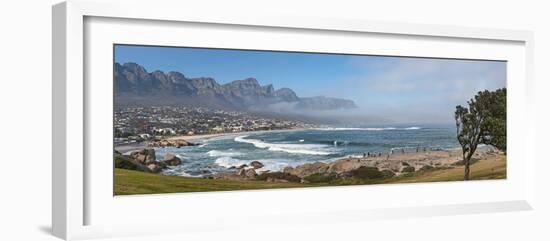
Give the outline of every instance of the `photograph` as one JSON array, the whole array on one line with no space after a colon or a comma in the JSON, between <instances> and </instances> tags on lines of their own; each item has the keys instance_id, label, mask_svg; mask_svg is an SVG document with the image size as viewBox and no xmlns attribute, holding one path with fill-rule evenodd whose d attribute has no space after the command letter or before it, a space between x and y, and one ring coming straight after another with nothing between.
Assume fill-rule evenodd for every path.
<instances>
[{"instance_id":1,"label":"photograph","mask_svg":"<svg viewBox=\"0 0 550 241\"><path fill-rule=\"evenodd\" d=\"M507 179L506 145L507 60L433 58L421 56L393 56L340 53L306 52L118 44L113 44L113 159L114 195L151 194L291 188L308 188L359 185L385 185L401 183L418 183Z\"/></svg>"}]
</instances>

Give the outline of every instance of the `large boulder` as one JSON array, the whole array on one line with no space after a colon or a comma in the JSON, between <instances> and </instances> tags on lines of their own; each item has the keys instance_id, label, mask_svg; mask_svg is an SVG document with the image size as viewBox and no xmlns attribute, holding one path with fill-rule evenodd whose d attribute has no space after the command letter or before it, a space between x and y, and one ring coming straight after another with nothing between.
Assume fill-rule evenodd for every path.
<instances>
[{"instance_id":1,"label":"large boulder","mask_svg":"<svg viewBox=\"0 0 550 241\"><path fill-rule=\"evenodd\" d=\"M172 154L165 154L163 158L163 163L169 166L176 166L181 164L182 163L181 159L176 156Z\"/></svg>"},{"instance_id":2,"label":"large boulder","mask_svg":"<svg viewBox=\"0 0 550 241\"><path fill-rule=\"evenodd\" d=\"M333 173L339 174L352 171L366 165L365 163L357 159L341 159L330 164L329 169L328 167L328 172Z\"/></svg>"},{"instance_id":3,"label":"large boulder","mask_svg":"<svg viewBox=\"0 0 550 241\"><path fill-rule=\"evenodd\" d=\"M166 166L161 163L163 162L158 162L154 163L149 163L147 166L148 169L153 173L158 173L162 171Z\"/></svg>"},{"instance_id":4,"label":"large boulder","mask_svg":"<svg viewBox=\"0 0 550 241\"><path fill-rule=\"evenodd\" d=\"M251 166L255 169L259 169L265 166L262 163L258 161L253 161L249 163L249 166Z\"/></svg>"},{"instance_id":5,"label":"large boulder","mask_svg":"<svg viewBox=\"0 0 550 241\"><path fill-rule=\"evenodd\" d=\"M256 173L254 169L252 167L251 169L247 169L245 172L245 177L247 178L251 178L249 179L255 178L257 174Z\"/></svg>"},{"instance_id":6,"label":"large boulder","mask_svg":"<svg viewBox=\"0 0 550 241\"><path fill-rule=\"evenodd\" d=\"M151 148L147 148L141 150L132 152L130 155L131 157L140 163L145 165L149 165L148 164L156 161L155 150Z\"/></svg>"},{"instance_id":7,"label":"large boulder","mask_svg":"<svg viewBox=\"0 0 550 241\"><path fill-rule=\"evenodd\" d=\"M114 156L115 168L119 168L123 169L139 171L146 172L151 172L151 170L146 166L140 163L128 156L124 156L119 154L115 154Z\"/></svg>"},{"instance_id":8,"label":"large boulder","mask_svg":"<svg viewBox=\"0 0 550 241\"><path fill-rule=\"evenodd\" d=\"M176 140L172 142L172 145L178 148L182 147L183 146L188 146L188 142L184 140L180 139L178 140Z\"/></svg>"},{"instance_id":9,"label":"large boulder","mask_svg":"<svg viewBox=\"0 0 550 241\"><path fill-rule=\"evenodd\" d=\"M257 175L254 169L252 168L248 168L250 169L240 169L237 175L243 178L251 179L255 179Z\"/></svg>"},{"instance_id":10,"label":"large boulder","mask_svg":"<svg viewBox=\"0 0 550 241\"><path fill-rule=\"evenodd\" d=\"M313 174L326 173L329 168L329 165L325 163L321 162L317 162L313 163L309 163L294 167L285 167L283 170L284 173L288 173L297 176L301 178L312 175Z\"/></svg>"}]
</instances>

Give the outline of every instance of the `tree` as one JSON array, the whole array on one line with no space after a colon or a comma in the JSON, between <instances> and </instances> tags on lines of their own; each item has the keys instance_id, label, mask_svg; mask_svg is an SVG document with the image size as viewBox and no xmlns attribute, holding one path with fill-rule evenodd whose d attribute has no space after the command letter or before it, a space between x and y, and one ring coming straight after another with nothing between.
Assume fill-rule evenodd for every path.
<instances>
[{"instance_id":1,"label":"tree","mask_svg":"<svg viewBox=\"0 0 550 241\"><path fill-rule=\"evenodd\" d=\"M481 99L483 99L483 107L485 116L482 128L483 131L482 136L482 143L484 144L491 145L504 152L506 152L506 88L502 88L504 89L499 89L493 92L485 91L479 93Z\"/></svg>"},{"instance_id":2,"label":"tree","mask_svg":"<svg viewBox=\"0 0 550 241\"><path fill-rule=\"evenodd\" d=\"M492 92L487 90L480 92L468 102L468 108L459 105L456 106L455 117L457 132L457 139L462 148L463 160L465 168L464 180L469 180L470 168L470 161L476 150L479 144L488 144L506 152L506 89L504 88Z\"/></svg>"},{"instance_id":3,"label":"tree","mask_svg":"<svg viewBox=\"0 0 550 241\"><path fill-rule=\"evenodd\" d=\"M461 106L460 105L456 107L455 116L457 131L457 137L458 141L462 148L463 161L465 167L464 180L469 180L470 166L470 160L474 153L477 147L481 140L481 135L482 117L479 113L480 110L477 107L476 103L473 99L468 102L470 108L466 108Z\"/></svg>"}]
</instances>

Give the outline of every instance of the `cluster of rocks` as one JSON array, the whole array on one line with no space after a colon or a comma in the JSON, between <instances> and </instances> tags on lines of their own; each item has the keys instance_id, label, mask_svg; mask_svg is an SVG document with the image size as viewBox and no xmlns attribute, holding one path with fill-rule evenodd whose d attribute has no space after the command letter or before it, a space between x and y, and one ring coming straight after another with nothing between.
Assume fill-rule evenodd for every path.
<instances>
[{"instance_id":1,"label":"cluster of rocks","mask_svg":"<svg viewBox=\"0 0 550 241\"><path fill-rule=\"evenodd\" d=\"M118 168L134 170L153 173L158 173L165 169L169 166L176 166L182 163L181 159L176 156L172 154L165 154L162 160L156 160L155 150L150 148L146 148L138 151L131 152L130 155L124 155L115 152L115 167Z\"/></svg>"},{"instance_id":2,"label":"cluster of rocks","mask_svg":"<svg viewBox=\"0 0 550 241\"><path fill-rule=\"evenodd\" d=\"M372 163L367 163L358 159L344 159L329 163L319 162L305 164L294 167L286 167L281 171L307 180L309 176L321 175L330 176L336 178L350 178L363 176L370 179L395 176L398 172L387 169L381 169ZM363 175L362 172L369 173L369 175Z\"/></svg>"},{"instance_id":3,"label":"cluster of rocks","mask_svg":"<svg viewBox=\"0 0 550 241\"><path fill-rule=\"evenodd\" d=\"M164 139L160 140L156 140L149 143L148 146L153 147L174 147L178 148L186 146L196 146L197 144L189 142L183 139Z\"/></svg>"},{"instance_id":4,"label":"cluster of rocks","mask_svg":"<svg viewBox=\"0 0 550 241\"><path fill-rule=\"evenodd\" d=\"M438 168L445 168L452 167L461 157L459 152L441 151L431 151L429 152L411 154L407 155L379 157L350 157L331 162L321 162L309 163L293 167L289 166L280 171L272 172L263 170L259 172L257 169L262 168L263 164L257 161L251 162L250 164L230 168L236 171L232 174L225 174L218 176L218 178L243 179L250 179L261 180L271 182L300 182L304 183L313 182L324 182L339 181L351 179L382 179L420 171L426 171ZM480 151L479 158L483 157L486 153Z\"/></svg>"},{"instance_id":5,"label":"cluster of rocks","mask_svg":"<svg viewBox=\"0 0 550 241\"><path fill-rule=\"evenodd\" d=\"M447 150L431 150L427 152L417 153L410 153L403 155L373 156L365 157L349 157L328 163L320 162L310 163L294 167L287 167L282 170L283 173L287 173L307 180L310 177L328 176L336 178L358 177L360 178L367 172L371 178L377 177L386 178L414 172L432 170L438 168L449 168L458 165L463 165L462 157L460 150L449 151ZM482 159L489 155L497 155L502 154L492 149L485 148L477 151L474 157L478 159Z\"/></svg>"},{"instance_id":6,"label":"cluster of rocks","mask_svg":"<svg viewBox=\"0 0 550 241\"><path fill-rule=\"evenodd\" d=\"M235 172L233 173L221 173L211 176L215 179L254 179L258 176L258 172L260 172L256 170L263 168L264 164L258 161L252 161L248 164L244 164L239 166L232 166L227 169L231 170L235 170Z\"/></svg>"},{"instance_id":7,"label":"cluster of rocks","mask_svg":"<svg viewBox=\"0 0 550 241\"><path fill-rule=\"evenodd\" d=\"M251 163L242 165L238 167L230 167L229 170L236 170L232 173L217 174L212 177L215 179L245 180L257 180L271 182L297 182L304 183L327 182L336 180L355 179L376 179L389 178L399 174L389 169L380 169L377 167L358 160L344 159L330 163L318 162L305 164L294 167L285 167L282 171L278 171L258 170L264 166L260 161L252 161ZM403 161L403 172L415 171L415 168Z\"/></svg>"}]
</instances>

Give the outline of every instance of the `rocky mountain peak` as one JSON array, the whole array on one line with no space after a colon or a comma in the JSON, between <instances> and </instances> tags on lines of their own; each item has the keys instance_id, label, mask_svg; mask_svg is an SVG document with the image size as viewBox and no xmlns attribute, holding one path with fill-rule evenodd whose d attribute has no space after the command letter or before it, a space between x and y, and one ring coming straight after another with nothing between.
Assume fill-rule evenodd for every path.
<instances>
[{"instance_id":1,"label":"rocky mountain peak","mask_svg":"<svg viewBox=\"0 0 550 241\"><path fill-rule=\"evenodd\" d=\"M326 109L355 108L354 102L350 100L338 99L326 97L318 97L304 98L298 97L292 89L284 88L276 90L272 84L261 86L256 78L248 78L241 80L237 80L221 85L212 78L207 77L189 78L177 71L164 72L159 70L148 73L145 68L136 63L126 63L122 65L116 62L114 67L115 87L115 99L117 103L124 102L125 98L132 104L139 102L143 104L175 103L180 104L220 107L229 107L239 109L265 109L264 107L281 102L297 102L299 108L310 109Z\"/></svg>"},{"instance_id":2,"label":"rocky mountain peak","mask_svg":"<svg viewBox=\"0 0 550 241\"><path fill-rule=\"evenodd\" d=\"M276 96L283 100L287 102L295 102L299 100L298 96L296 94L292 89L286 88L282 88L275 91L275 96Z\"/></svg>"}]
</instances>

